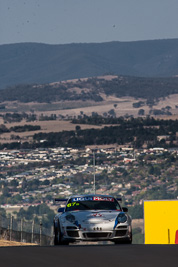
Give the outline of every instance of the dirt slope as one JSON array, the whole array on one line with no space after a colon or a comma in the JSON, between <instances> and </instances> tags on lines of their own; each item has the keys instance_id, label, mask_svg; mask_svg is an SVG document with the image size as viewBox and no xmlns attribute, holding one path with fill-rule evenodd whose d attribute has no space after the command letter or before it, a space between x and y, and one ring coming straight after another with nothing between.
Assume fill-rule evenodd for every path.
<instances>
[{"instance_id":1,"label":"dirt slope","mask_svg":"<svg viewBox=\"0 0 178 267\"><path fill-rule=\"evenodd\" d=\"M0 247L11 246L33 246L37 244L27 243L13 241L4 240L0 240Z\"/></svg>"}]
</instances>

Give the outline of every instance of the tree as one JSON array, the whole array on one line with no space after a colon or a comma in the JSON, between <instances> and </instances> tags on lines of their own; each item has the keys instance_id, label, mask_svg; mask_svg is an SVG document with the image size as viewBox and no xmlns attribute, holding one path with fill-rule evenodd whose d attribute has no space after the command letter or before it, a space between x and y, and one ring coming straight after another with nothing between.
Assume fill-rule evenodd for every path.
<instances>
[{"instance_id":1,"label":"tree","mask_svg":"<svg viewBox=\"0 0 178 267\"><path fill-rule=\"evenodd\" d=\"M8 187L4 187L6 188L3 188L2 192L4 197L10 197L9 191Z\"/></svg>"},{"instance_id":2,"label":"tree","mask_svg":"<svg viewBox=\"0 0 178 267\"><path fill-rule=\"evenodd\" d=\"M0 133L10 132L9 131L9 129L3 124L1 124L0 127Z\"/></svg>"},{"instance_id":3,"label":"tree","mask_svg":"<svg viewBox=\"0 0 178 267\"><path fill-rule=\"evenodd\" d=\"M25 190L26 189L28 184L26 178L24 178L22 182L22 189Z\"/></svg>"},{"instance_id":4,"label":"tree","mask_svg":"<svg viewBox=\"0 0 178 267\"><path fill-rule=\"evenodd\" d=\"M108 111L108 114L113 117L116 117L116 113L115 113L114 109L112 109Z\"/></svg>"},{"instance_id":5,"label":"tree","mask_svg":"<svg viewBox=\"0 0 178 267\"><path fill-rule=\"evenodd\" d=\"M171 106L167 106L165 107L167 110L171 110Z\"/></svg>"},{"instance_id":6,"label":"tree","mask_svg":"<svg viewBox=\"0 0 178 267\"><path fill-rule=\"evenodd\" d=\"M75 128L77 132L82 129L81 128L79 125L78 125L77 124Z\"/></svg>"},{"instance_id":7,"label":"tree","mask_svg":"<svg viewBox=\"0 0 178 267\"><path fill-rule=\"evenodd\" d=\"M155 174L154 173L154 167L151 165L148 170L148 173L151 175Z\"/></svg>"},{"instance_id":8,"label":"tree","mask_svg":"<svg viewBox=\"0 0 178 267\"><path fill-rule=\"evenodd\" d=\"M10 183L10 186L17 187L19 184L17 180L13 179Z\"/></svg>"},{"instance_id":9,"label":"tree","mask_svg":"<svg viewBox=\"0 0 178 267\"><path fill-rule=\"evenodd\" d=\"M1 216L6 217L6 210L2 208L0 208L0 214Z\"/></svg>"},{"instance_id":10,"label":"tree","mask_svg":"<svg viewBox=\"0 0 178 267\"><path fill-rule=\"evenodd\" d=\"M136 205L132 207L129 207L129 213L132 217L134 219L138 219L143 218L143 206L141 205Z\"/></svg>"},{"instance_id":11,"label":"tree","mask_svg":"<svg viewBox=\"0 0 178 267\"><path fill-rule=\"evenodd\" d=\"M145 115L145 110L143 109L139 109L138 114L138 115L142 116Z\"/></svg>"}]
</instances>

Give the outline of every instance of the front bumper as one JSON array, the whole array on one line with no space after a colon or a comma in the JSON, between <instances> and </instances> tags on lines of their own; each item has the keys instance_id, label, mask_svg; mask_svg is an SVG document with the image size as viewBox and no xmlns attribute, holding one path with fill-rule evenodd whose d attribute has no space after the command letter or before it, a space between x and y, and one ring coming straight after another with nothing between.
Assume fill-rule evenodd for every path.
<instances>
[{"instance_id":1,"label":"front bumper","mask_svg":"<svg viewBox=\"0 0 178 267\"><path fill-rule=\"evenodd\" d=\"M66 240L70 240L70 242L81 241L110 241L125 240L130 238L131 234L131 226L127 225L122 225L124 226L118 226L116 229L112 230L103 229L100 227L94 227L91 229L80 229L77 227L66 227L63 235L63 239Z\"/></svg>"}]
</instances>

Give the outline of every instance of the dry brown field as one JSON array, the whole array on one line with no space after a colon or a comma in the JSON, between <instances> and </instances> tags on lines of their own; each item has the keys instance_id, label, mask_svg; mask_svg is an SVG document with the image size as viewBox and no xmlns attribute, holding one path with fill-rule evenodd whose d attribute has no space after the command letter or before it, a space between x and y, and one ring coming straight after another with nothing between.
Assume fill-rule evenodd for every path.
<instances>
[{"instance_id":1,"label":"dry brown field","mask_svg":"<svg viewBox=\"0 0 178 267\"><path fill-rule=\"evenodd\" d=\"M117 117L127 114L135 116L138 116L138 112L140 108L133 108L133 103L140 101L146 101L143 99L135 99L131 97L127 97L117 98L113 96L106 97L105 95L102 95L104 101L100 102L88 101L74 101L56 102L48 104L46 103L30 103L8 102L0 103L6 106L6 110L0 112L2 114L8 112L25 112L29 113L34 112L40 116L41 114L46 115L54 114L58 115L69 116L77 116L81 114L81 112L89 116L94 112L96 112L101 115L105 112L107 112L113 108ZM170 105L172 114L178 116L178 109L175 108L176 105L178 105L178 94L175 94L168 97L159 101L159 103L153 106L152 109L161 109L166 107ZM150 108L146 105L141 107L141 108L145 110L145 115L149 115ZM114 108L114 106L116 103L118 107Z\"/></svg>"},{"instance_id":2,"label":"dry brown field","mask_svg":"<svg viewBox=\"0 0 178 267\"><path fill-rule=\"evenodd\" d=\"M52 121L37 121L28 123L24 120L19 123L7 123L6 126L8 128L16 126L22 126L26 124L35 125L39 125L41 126L41 130L35 131L19 132L21 133L15 132L4 133L0 135L0 143L14 142L14 140L11 140L11 135L18 135L23 141L31 140L33 136L35 133L44 132L46 133L51 132L58 132L75 130L76 125L71 123L70 121L64 121L60 120ZM100 128L106 126L86 125L80 125L81 127L81 129L87 129L96 128L94 129ZM3 123L1 122L0 122L1 125Z\"/></svg>"},{"instance_id":3,"label":"dry brown field","mask_svg":"<svg viewBox=\"0 0 178 267\"><path fill-rule=\"evenodd\" d=\"M105 97L107 96L103 95L104 101L99 103L94 101L86 102L77 101L69 102L68 101L48 104L44 103L29 103L27 104L15 102L9 102L3 103L6 105L6 109L4 112L0 111L0 115L7 112L25 112L30 113L33 111L39 117L41 114L50 116L51 114L62 115L66 117L71 117L80 115L82 113L90 116L92 112L96 112L102 116L105 111L106 113L113 108L117 117L121 116L125 116L127 114L136 117L138 116L138 112L140 108L133 108L133 103L140 101L144 101L144 99L136 99L129 97L117 98L113 96ZM29 141L35 133L44 132L57 132L75 130L76 125L71 123L70 121L57 120L55 121L36 121L27 123L25 120L19 123L7 123L4 125L8 128L19 125L21 126L25 124L36 125L40 125L42 129L38 131L34 131L18 133L13 132L1 134L0 137L0 143L12 142L15 140L11 140L11 135L17 135L24 141L28 140ZM174 106L178 105L178 94L176 95L171 95L164 99L160 100L158 104L152 107L152 109L161 109L170 106L172 115L170 116L160 116L155 118L168 119L178 119L178 109ZM107 126L85 125L80 125L81 129L99 128ZM148 115L150 109L147 105L140 107L145 110L145 115ZM4 124L3 120L0 116L0 124ZM114 107L115 103L118 106Z\"/></svg>"}]
</instances>

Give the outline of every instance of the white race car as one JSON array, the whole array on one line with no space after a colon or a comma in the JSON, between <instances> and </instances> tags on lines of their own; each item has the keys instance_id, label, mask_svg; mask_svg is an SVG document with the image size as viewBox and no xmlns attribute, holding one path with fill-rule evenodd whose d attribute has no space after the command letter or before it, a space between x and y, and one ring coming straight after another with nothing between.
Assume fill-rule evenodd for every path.
<instances>
[{"instance_id":1,"label":"white race car","mask_svg":"<svg viewBox=\"0 0 178 267\"><path fill-rule=\"evenodd\" d=\"M117 199L111 196L105 195L78 195L76 196L71 196L68 200L56 199L56 201L66 201L66 205L65 208L59 208L58 213L54 219L54 244L57 245L67 244L78 241L113 241L115 244L120 243L125 243L132 244L132 229L131 222L132 220L130 215L128 215L128 209L121 207Z\"/></svg>"}]
</instances>

